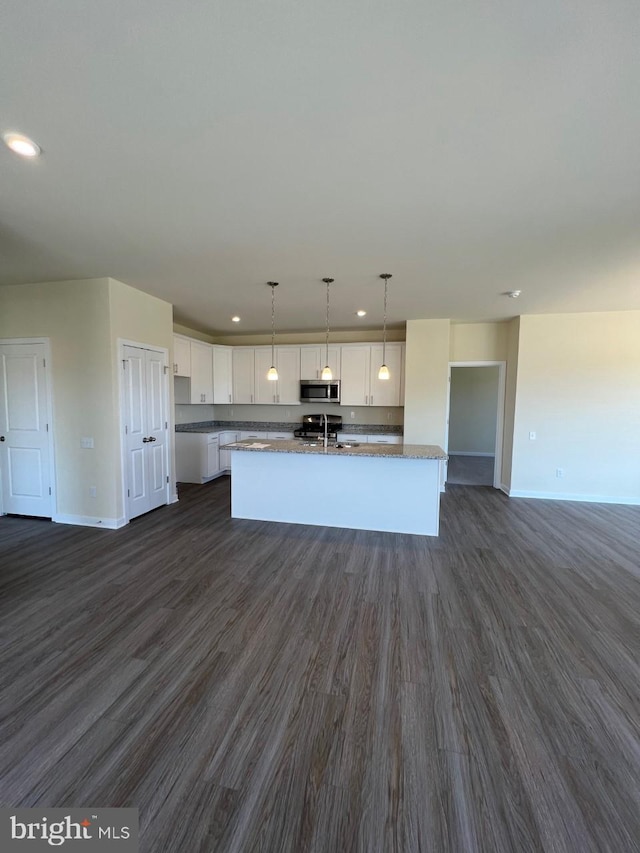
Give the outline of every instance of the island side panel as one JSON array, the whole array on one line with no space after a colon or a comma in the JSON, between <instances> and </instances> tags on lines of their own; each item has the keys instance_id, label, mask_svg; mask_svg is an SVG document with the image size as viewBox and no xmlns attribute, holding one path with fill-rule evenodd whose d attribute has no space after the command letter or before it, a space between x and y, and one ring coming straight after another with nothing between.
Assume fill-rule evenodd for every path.
<instances>
[{"instance_id":1,"label":"island side panel","mask_svg":"<svg viewBox=\"0 0 640 853\"><path fill-rule=\"evenodd\" d=\"M439 459L380 458L345 456L236 451L231 450L232 517L251 519L438 536L440 504Z\"/></svg>"}]
</instances>

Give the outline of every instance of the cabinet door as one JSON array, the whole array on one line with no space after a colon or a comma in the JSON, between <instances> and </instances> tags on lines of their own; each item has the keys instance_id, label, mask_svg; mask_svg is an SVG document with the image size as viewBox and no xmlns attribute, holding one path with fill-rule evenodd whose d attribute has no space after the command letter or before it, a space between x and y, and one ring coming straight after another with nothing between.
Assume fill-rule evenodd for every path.
<instances>
[{"instance_id":1,"label":"cabinet door","mask_svg":"<svg viewBox=\"0 0 640 853\"><path fill-rule=\"evenodd\" d=\"M233 402L232 391L233 391L232 380L232 352L231 347L213 346L213 400L214 404L228 404Z\"/></svg>"},{"instance_id":2,"label":"cabinet door","mask_svg":"<svg viewBox=\"0 0 640 853\"><path fill-rule=\"evenodd\" d=\"M224 471L226 470L230 470L231 466L231 452L229 449L225 449L224 445L234 443L238 437L236 432L225 432L220 434L219 438L220 454L220 470Z\"/></svg>"},{"instance_id":3,"label":"cabinet door","mask_svg":"<svg viewBox=\"0 0 640 853\"><path fill-rule=\"evenodd\" d=\"M213 364L212 347L207 344L191 340L191 404L213 404Z\"/></svg>"},{"instance_id":4,"label":"cabinet door","mask_svg":"<svg viewBox=\"0 0 640 853\"><path fill-rule=\"evenodd\" d=\"M213 477L220 471L219 444L217 436L214 440L207 439L206 452L206 463L205 470L203 473L203 477Z\"/></svg>"},{"instance_id":5,"label":"cabinet door","mask_svg":"<svg viewBox=\"0 0 640 853\"><path fill-rule=\"evenodd\" d=\"M179 336L173 336L173 372L175 375L191 377L191 344L190 340Z\"/></svg>"},{"instance_id":6,"label":"cabinet door","mask_svg":"<svg viewBox=\"0 0 640 853\"><path fill-rule=\"evenodd\" d=\"M370 405L370 345L342 347L341 358L341 405L365 406Z\"/></svg>"},{"instance_id":7,"label":"cabinet door","mask_svg":"<svg viewBox=\"0 0 640 853\"><path fill-rule=\"evenodd\" d=\"M301 359L300 374L300 378L304 380L320 379L322 370L326 363L327 354L325 346L303 346L300 350ZM329 346L328 354L329 358L329 363L334 379L340 379L340 347L336 346Z\"/></svg>"},{"instance_id":8,"label":"cabinet door","mask_svg":"<svg viewBox=\"0 0 640 853\"><path fill-rule=\"evenodd\" d=\"M254 386L254 402L260 404L273 404L277 402L277 381L272 381L267 379L267 375L272 363L272 356L271 347L260 347L255 349L254 362L255 367ZM277 351L274 355L277 368Z\"/></svg>"},{"instance_id":9,"label":"cabinet door","mask_svg":"<svg viewBox=\"0 0 640 853\"><path fill-rule=\"evenodd\" d=\"M234 347L232 354L233 376L233 400L235 404L254 403L254 348L248 347Z\"/></svg>"},{"instance_id":10,"label":"cabinet door","mask_svg":"<svg viewBox=\"0 0 640 853\"><path fill-rule=\"evenodd\" d=\"M277 366L279 377L276 390L276 404L299 405L300 401L300 349L296 347L282 347L276 349Z\"/></svg>"},{"instance_id":11,"label":"cabinet door","mask_svg":"<svg viewBox=\"0 0 640 853\"><path fill-rule=\"evenodd\" d=\"M371 346L371 366L370 399L369 405L382 406L401 406L402 368L402 349L401 344L386 344L385 360L390 374L389 380L378 380L378 373L383 357L383 346L375 344Z\"/></svg>"}]
</instances>

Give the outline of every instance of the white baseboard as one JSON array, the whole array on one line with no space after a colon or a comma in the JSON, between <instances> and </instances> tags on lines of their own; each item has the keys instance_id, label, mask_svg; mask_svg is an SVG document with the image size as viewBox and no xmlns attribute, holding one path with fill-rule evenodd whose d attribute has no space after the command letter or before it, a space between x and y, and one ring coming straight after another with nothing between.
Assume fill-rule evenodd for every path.
<instances>
[{"instance_id":1,"label":"white baseboard","mask_svg":"<svg viewBox=\"0 0 640 853\"><path fill-rule=\"evenodd\" d=\"M508 496L510 496L510 489L504 484L500 484L498 488Z\"/></svg>"},{"instance_id":2,"label":"white baseboard","mask_svg":"<svg viewBox=\"0 0 640 853\"><path fill-rule=\"evenodd\" d=\"M495 458L495 453L491 452L460 451L453 451L449 450L448 453L449 456L463 456L484 457L488 457Z\"/></svg>"},{"instance_id":3,"label":"white baseboard","mask_svg":"<svg viewBox=\"0 0 640 853\"><path fill-rule=\"evenodd\" d=\"M52 522L72 525L85 526L108 529L118 529L125 526L128 522L124 517L120 518L102 518L76 515L62 514L57 514L52 517Z\"/></svg>"},{"instance_id":4,"label":"white baseboard","mask_svg":"<svg viewBox=\"0 0 640 853\"><path fill-rule=\"evenodd\" d=\"M174 493L171 497L169 502L170 504L177 503L179 499L178 494L176 493Z\"/></svg>"},{"instance_id":5,"label":"white baseboard","mask_svg":"<svg viewBox=\"0 0 640 853\"><path fill-rule=\"evenodd\" d=\"M572 494L512 489L506 493L513 498L524 498L565 501L587 502L613 504L630 505L635 506L640 504L640 498L596 495Z\"/></svg>"}]
</instances>

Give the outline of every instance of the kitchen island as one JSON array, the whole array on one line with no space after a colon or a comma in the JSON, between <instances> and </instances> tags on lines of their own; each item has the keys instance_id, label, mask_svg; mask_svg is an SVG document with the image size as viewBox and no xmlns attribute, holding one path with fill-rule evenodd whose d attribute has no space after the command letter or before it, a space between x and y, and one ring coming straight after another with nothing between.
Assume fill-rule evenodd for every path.
<instances>
[{"instance_id":1,"label":"kitchen island","mask_svg":"<svg viewBox=\"0 0 640 853\"><path fill-rule=\"evenodd\" d=\"M429 445L344 444L325 448L321 443L280 440L247 440L228 445L231 452L232 517L239 518L438 536L441 468L447 457L441 447Z\"/></svg>"}]
</instances>

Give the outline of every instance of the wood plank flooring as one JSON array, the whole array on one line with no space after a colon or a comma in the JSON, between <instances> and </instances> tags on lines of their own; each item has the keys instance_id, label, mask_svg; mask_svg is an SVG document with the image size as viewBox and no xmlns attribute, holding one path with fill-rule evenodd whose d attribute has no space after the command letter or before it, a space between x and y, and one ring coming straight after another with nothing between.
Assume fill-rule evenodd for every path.
<instances>
[{"instance_id":1,"label":"wood plank flooring","mask_svg":"<svg viewBox=\"0 0 640 853\"><path fill-rule=\"evenodd\" d=\"M182 486L179 504L151 513L118 532L76 528L25 519L0 518L0 775L0 804L12 806L138 806L144 853L251 853L255 851L398 853L453 851L638 851L640 844L640 508L508 499L492 488L449 486L442 502L442 534L436 538L230 520L228 477L204 486Z\"/></svg>"}]
</instances>

